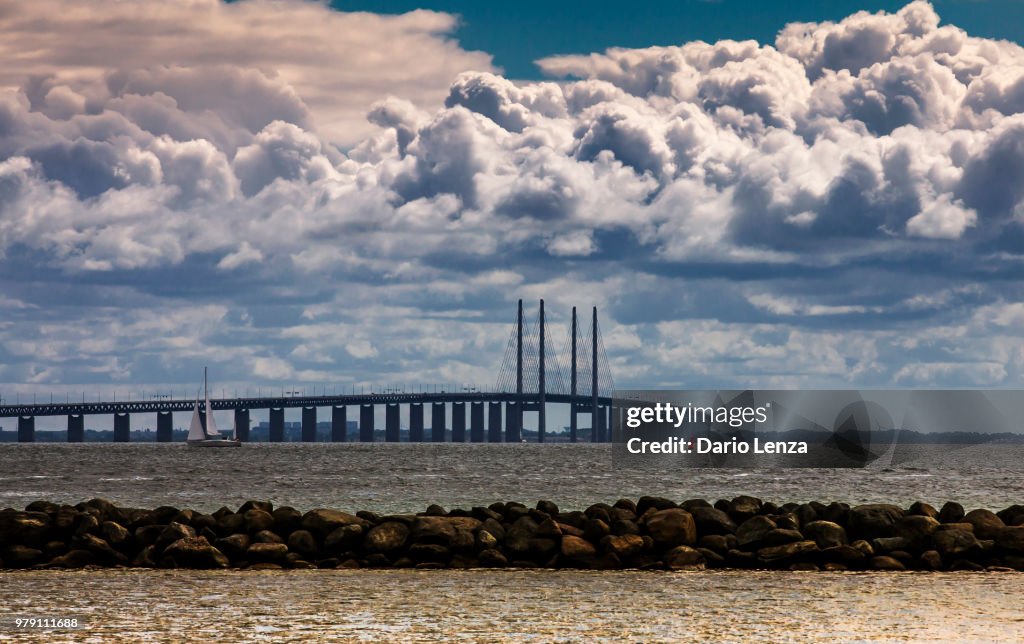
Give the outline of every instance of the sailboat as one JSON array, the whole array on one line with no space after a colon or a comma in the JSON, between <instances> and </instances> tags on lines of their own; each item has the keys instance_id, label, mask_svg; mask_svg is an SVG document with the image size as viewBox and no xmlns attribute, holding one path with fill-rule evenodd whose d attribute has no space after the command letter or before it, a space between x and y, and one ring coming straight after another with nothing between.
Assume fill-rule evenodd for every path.
<instances>
[{"instance_id":1,"label":"sailboat","mask_svg":"<svg viewBox=\"0 0 1024 644\"><path fill-rule=\"evenodd\" d=\"M207 383L207 370L204 366L204 382L203 386L204 394L206 423L204 427L200 414L198 396L196 401L188 435L186 441L189 446L202 447L241 447L241 441L237 439L237 428L233 429L231 438L225 438L217 430L209 398Z\"/></svg>"}]
</instances>

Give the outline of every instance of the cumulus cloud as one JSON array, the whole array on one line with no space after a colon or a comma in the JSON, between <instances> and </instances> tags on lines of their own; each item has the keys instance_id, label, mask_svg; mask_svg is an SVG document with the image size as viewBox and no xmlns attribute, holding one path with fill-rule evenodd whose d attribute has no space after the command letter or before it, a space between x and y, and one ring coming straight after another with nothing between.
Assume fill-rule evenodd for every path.
<instances>
[{"instance_id":1,"label":"cumulus cloud","mask_svg":"<svg viewBox=\"0 0 1024 644\"><path fill-rule=\"evenodd\" d=\"M606 305L616 337L612 358L637 384L665 383L682 367L694 378L785 383L1008 382L1024 374L1012 350L1013 330L968 313L979 306L1009 305L1022 294L1017 278L1024 251L1024 49L1014 43L977 38L941 21L930 3L917 1L894 13L857 13L841 21L788 25L773 44L727 41L550 57L537 62L551 81L519 83L496 74L487 55L461 50L452 38L455 17L422 11L396 16L344 13L301 0L146 4L103 2L87 6L45 1L0 14L0 50L11 63L0 75L0 242L7 302L25 303L0 330L0 354L19 358L0 370L0 379L66 380L89 372L145 374L148 359L136 348L114 363L108 355L80 352L92 366L64 373L51 367L56 355L17 339L36 323L47 299L17 285L25 267L55 284L75 280L95 303L173 311L196 302L229 308L220 319L232 338L210 330L202 346L240 355L236 379L327 378L335 365L355 365L373 376L406 380L450 377L449 363L482 378L500 357L510 305L520 294L568 305L575 296ZM77 319L106 320L111 311L98 309Z\"/></svg>"}]
</instances>

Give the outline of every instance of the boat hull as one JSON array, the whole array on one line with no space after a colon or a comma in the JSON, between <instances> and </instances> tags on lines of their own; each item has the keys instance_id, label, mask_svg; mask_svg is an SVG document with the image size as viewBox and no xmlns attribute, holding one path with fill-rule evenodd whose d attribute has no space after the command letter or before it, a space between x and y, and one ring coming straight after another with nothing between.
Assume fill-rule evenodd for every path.
<instances>
[{"instance_id":1,"label":"boat hull","mask_svg":"<svg viewBox=\"0 0 1024 644\"><path fill-rule=\"evenodd\" d=\"M205 439L203 440L197 440L187 441L187 445L191 447L241 447L241 441L229 439Z\"/></svg>"}]
</instances>

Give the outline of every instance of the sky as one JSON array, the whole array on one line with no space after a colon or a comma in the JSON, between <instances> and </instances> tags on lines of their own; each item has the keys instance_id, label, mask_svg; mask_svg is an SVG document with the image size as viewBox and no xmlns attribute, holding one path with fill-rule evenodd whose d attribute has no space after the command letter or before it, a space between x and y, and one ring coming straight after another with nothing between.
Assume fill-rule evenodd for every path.
<instances>
[{"instance_id":1,"label":"sky","mask_svg":"<svg viewBox=\"0 0 1024 644\"><path fill-rule=\"evenodd\" d=\"M1024 2L688 2L668 3L556 3L217 1L125 3L41 1L0 6L0 398L193 392L206 364L216 387L232 390L456 383L488 388L496 381L519 297L531 318L544 297L552 341L563 345L571 307L599 306L604 343L616 385L632 388L1023 387L1024 226Z\"/></svg>"}]
</instances>

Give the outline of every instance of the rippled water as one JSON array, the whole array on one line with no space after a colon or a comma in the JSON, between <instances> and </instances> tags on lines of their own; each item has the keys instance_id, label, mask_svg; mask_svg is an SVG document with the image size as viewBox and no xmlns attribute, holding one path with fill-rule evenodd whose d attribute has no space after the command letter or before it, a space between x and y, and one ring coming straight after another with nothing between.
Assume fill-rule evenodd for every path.
<instances>
[{"instance_id":1,"label":"rippled water","mask_svg":"<svg viewBox=\"0 0 1024 644\"><path fill-rule=\"evenodd\" d=\"M909 503L921 499L935 504L954 499L968 507L1001 508L1024 499L1024 445L984 446L950 453L956 458L929 468L837 470L740 470L684 469L679 471L614 469L609 445L465 444L248 444L236 449L191 449L182 444L11 444L0 446L0 507L22 507L33 499L76 502L99 496L121 504L146 507L168 504L208 511L224 505L236 507L248 499L266 499L304 509L323 507L398 512L421 511L432 502L451 507L469 507L501 500L517 500L530 504L548 498L565 508L580 509L592 503L653 493L678 500L700 497L712 500L746 494L778 502L820 500L824 501Z\"/></svg>"},{"instance_id":2,"label":"rippled water","mask_svg":"<svg viewBox=\"0 0 1024 644\"><path fill-rule=\"evenodd\" d=\"M0 576L5 609L11 615L76 616L85 626L77 630L30 634L0 625L0 634L31 641L196 641L309 640L420 641L455 638L473 641L796 641L813 642L860 641L1020 641L1024 636L1024 620L1019 599L1024 589L1024 575L955 573L856 574L709 571L697 573L542 571L292 571L288 572L108 571L7 573Z\"/></svg>"},{"instance_id":3,"label":"rippled water","mask_svg":"<svg viewBox=\"0 0 1024 644\"><path fill-rule=\"evenodd\" d=\"M1024 641L1024 574L925 573L861 574L713 571L680 574L654 572L331 570L269 573L141 570L0 572L0 639L39 641L151 641L356 640L581 641ZM1024 501L1024 451L1019 445L957 451L953 459L927 467L887 470L614 470L608 445L250 444L238 449L195 450L179 444L0 445L0 507L21 507L35 499L75 502L98 496L132 506L175 505L209 511L256 497L299 508L328 507L396 512L420 511L432 502L461 508L503 500L552 499L566 509L643 494L713 499L749 494L776 501L912 502L956 500L969 507L999 508ZM79 617L86 626L80 630L29 633L12 628L14 616Z\"/></svg>"}]
</instances>

